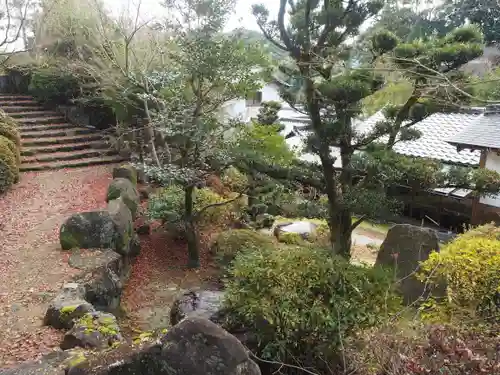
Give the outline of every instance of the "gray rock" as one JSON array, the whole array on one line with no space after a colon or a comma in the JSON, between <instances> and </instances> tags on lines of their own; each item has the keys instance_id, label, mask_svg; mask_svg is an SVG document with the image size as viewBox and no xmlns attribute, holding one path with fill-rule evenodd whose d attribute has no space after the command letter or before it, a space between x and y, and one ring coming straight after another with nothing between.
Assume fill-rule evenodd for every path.
<instances>
[{"instance_id":1,"label":"gray rock","mask_svg":"<svg viewBox=\"0 0 500 375\"><path fill-rule=\"evenodd\" d=\"M78 213L73 215L65 221L61 227L59 237L62 250L68 250L76 248L87 249L91 249L95 248L99 249L116 249L119 238L119 233L116 225L108 211L95 211L91 212Z\"/></svg>"},{"instance_id":2,"label":"gray rock","mask_svg":"<svg viewBox=\"0 0 500 375\"><path fill-rule=\"evenodd\" d=\"M113 200L117 199L121 197L126 205L130 209L133 219L135 219L137 215L140 203L140 199L139 194L134 184L129 180L125 178L115 178L111 183L108 188L106 201L109 202Z\"/></svg>"},{"instance_id":3,"label":"gray rock","mask_svg":"<svg viewBox=\"0 0 500 375\"><path fill-rule=\"evenodd\" d=\"M85 290L85 299L93 305L97 310L113 312L119 307L123 288L123 283L128 279L128 264L125 259L113 250L108 249L104 251L95 251L89 256L82 256L81 251L77 250L70 257L69 264L74 267L86 271L76 278L77 282L84 286Z\"/></svg>"},{"instance_id":4,"label":"gray rock","mask_svg":"<svg viewBox=\"0 0 500 375\"><path fill-rule=\"evenodd\" d=\"M415 276L420 267L420 262L425 261L433 251L439 251L439 242L435 231L430 229L405 224L403 225L396 225L391 228L380 248L375 265L395 268L396 272L396 277L399 283L401 293L406 304L411 304L419 300L424 300L431 291L426 289L425 284L419 281ZM437 290L436 294L441 294Z\"/></svg>"},{"instance_id":5,"label":"gray rock","mask_svg":"<svg viewBox=\"0 0 500 375\"><path fill-rule=\"evenodd\" d=\"M62 342L60 345L61 349L66 350L77 347L86 348L90 348L105 349L111 347L115 344L123 341L118 324L114 315L101 312L92 312L85 315L75 322L71 330L66 333Z\"/></svg>"},{"instance_id":6,"label":"gray rock","mask_svg":"<svg viewBox=\"0 0 500 375\"><path fill-rule=\"evenodd\" d=\"M170 312L170 321L171 325L175 325L187 317L195 317L207 319L216 323L220 323L224 316L224 313L222 309L222 304L225 292L204 290L199 292L189 291L185 293L175 300Z\"/></svg>"},{"instance_id":7,"label":"gray rock","mask_svg":"<svg viewBox=\"0 0 500 375\"><path fill-rule=\"evenodd\" d=\"M128 179L129 181L133 183L134 186L136 186L138 181L138 176L137 171L133 166L129 165L123 165L119 167L115 167L113 170L113 179L122 178Z\"/></svg>"},{"instance_id":8,"label":"gray rock","mask_svg":"<svg viewBox=\"0 0 500 375\"><path fill-rule=\"evenodd\" d=\"M52 326L57 329L70 329L73 325L75 320L94 310L94 306L85 300L85 288L81 285L77 283L69 283L64 285L62 289L52 302L50 304L44 318L44 324Z\"/></svg>"},{"instance_id":9,"label":"gray rock","mask_svg":"<svg viewBox=\"0 0 500 375\"><path fill-rule=\"evenodd\" d=\"M162 338L158 344L148 347L137 353L131 353L124 350L120 353L120 349L102 355L86 364L87 368L82 368L77 372L70 372L70 375L184 375L261 375L259 368L249 357L247 350L236 338L220 327L210 321L199 318L188 318L168 331Z\"/></svg>"},{"instance_id":10,"label":"gray rock","mask_svg":"<svg viewBox=\"0 0 500 375\"><path fill-rule=\"evenodd\" d=\"M116 252L124 256L129 255L131 250L131 243L134 233L132 213L124 201L123 196L108 202L107 210L115 226L117 234L116 237L116 243L114 249Z\"/></svg>"},{"instance_id":11,"label":"gray rock","mask_svg":"<svg viewBox=\"0 0 500 375\"><path fill-rule=\"evenodd\" d=\"M318 225L314 223L306 221L296 221L298 222L293 222L282 224L276 225L274 232L275 236L279 238L279 234L283 232L284 233L295 233L300 235L303 239L307 239L310 236L316 233L316 230Z\"/></svg>"},{"instance_id":12,"label":"gray rock","mask_svg":"<svg viewBox=\"0 0 500 375\"><path fill-rule=\"evenodd\" d=\"M54 352L44 356L40 359L36 361L24 363L19 366L15 368L7 369L0 369L0 374L3 375L65 375L65 370L62 364L68 357L68 353L60 351L61 352Z\"/></svg>"}]
</instances>

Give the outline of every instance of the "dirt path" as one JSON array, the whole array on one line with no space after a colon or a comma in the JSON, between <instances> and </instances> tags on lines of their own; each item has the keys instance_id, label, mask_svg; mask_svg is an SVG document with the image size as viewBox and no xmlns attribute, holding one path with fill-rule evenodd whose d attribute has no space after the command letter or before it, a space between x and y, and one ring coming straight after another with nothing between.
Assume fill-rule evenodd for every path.
<instances>
[{"instance_id":1,"label":"dirt path","mask_svg":"<svg viewBox=\"0 0 500 375\"><path fill-rule=\"evenodd\" d=\"M112 166L93 167L22 174L20 183L6 194L0 197L0 367L20 361L31 360L59 345L61 333L40 325L48 303L62 284L74 275L74 270L68 266L66 254L59 252L58 233L61 223L72 213L93 210L105 206L105 193L111 178Z\"/></svg>"}]
</instances>

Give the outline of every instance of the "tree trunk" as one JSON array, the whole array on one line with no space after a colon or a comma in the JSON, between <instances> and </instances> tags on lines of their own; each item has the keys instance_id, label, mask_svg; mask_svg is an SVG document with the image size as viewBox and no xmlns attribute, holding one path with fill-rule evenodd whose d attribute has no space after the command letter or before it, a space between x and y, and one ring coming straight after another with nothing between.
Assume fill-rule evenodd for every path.
<instances>
[{"instance_id":1,"label":"tree trunk","mask_svg":"<svg viewBox=\"0 0 500 375\"><path fill-rule=\"evenodd\" d=\"M195 223L195 219L193 213L194 204L193 197L194 188L192 186L184 188L185 196L185 227L188 250L188 268L200 268L199 249L199 244L197 231Z\"/></svg>"},{"instance_id":2,"label":"tree trunk","mask_svg":"<svg viewBox=\"0 0 500 375\"><path fill-rule=\"evenodd\" d=\"M349 209L344 209L337 213L332 237L334 242L333 243L333 249L334 253L339 255L349 260L351 256L352 235L351 222L351 213Z\"/></svg>"}]
</instances>

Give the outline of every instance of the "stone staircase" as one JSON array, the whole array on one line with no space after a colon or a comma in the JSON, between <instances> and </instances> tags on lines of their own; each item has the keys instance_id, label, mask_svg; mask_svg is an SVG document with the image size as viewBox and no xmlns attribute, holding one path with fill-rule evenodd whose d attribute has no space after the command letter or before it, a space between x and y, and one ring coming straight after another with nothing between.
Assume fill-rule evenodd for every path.
<instances>
[{"instance_id":1,"label":"stone staircase","mask_svg":"<svg viewBox=\"0 0 500 375\"><path fill-rule=\"evenodd\" d=\"M102 133L96 130L71 124L61 114L46 109L38 104L31 96L5 95L0 95L0 108L19 122L19 130L21 134L22 146L20 171L37 171L53 169L89 166L102 164L117 163L124 160L114 150L110 150L103 137Z\"/></svg>"}]
</instances>

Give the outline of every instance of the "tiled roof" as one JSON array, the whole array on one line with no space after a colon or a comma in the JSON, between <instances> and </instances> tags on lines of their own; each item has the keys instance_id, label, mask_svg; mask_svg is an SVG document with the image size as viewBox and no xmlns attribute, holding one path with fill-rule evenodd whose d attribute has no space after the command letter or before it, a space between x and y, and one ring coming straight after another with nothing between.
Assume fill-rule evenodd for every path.
<instances>
[{"instance_id":1,"label":"tiled roof","mask_svg":"<svg viewBox=\"0 0 500 375\"><path fill-rule=\"evenodd\" d=\"M453 164L469 165L474 166L479 164L480 156L480 151L475 151L463 150L459 152L455 146L448 143L449 139L458 135L482 117L481 111L474 111L471 113L437 113L430 116L415 125L414 128L419 130L423 134L418 140L407 142L399 142L395 144L394 149L397 153L409 156L430 158ZM279 112L281 122L285 125L284 135L288 134L294 127L299 128L304 127L308 122L308 117L293 110L288 108ZM384 118L381 111L363 121L357 121L354 126L359 133L366 133L372 130L375 125ZM301 137L287 139L287 143L296 147L302 144ZM332 154L336 151L332 149ZM500 132L497 132L499 138Z\"/></svg>"},{"instance_id":2,"label":"tiled roof","mask_svg":"<svg viewBox=\"0 0 500 375\"><path fill-rule=\"evenodd\" d=\"M468 146L476 146L482 148L500 149L500 113L486 113L479 117L474 123L467 127L460 133L447 139L447 141L455 145Z\"/></svg>"},{"instance_id":3,"label":"tiled roof","mask_svg":"<svg viewBox=\"0 0 500 375\"><path fill-rule=\"evenodd\" d=\"M465 150L458 152L456 147L447 142L451 138L456 136L478 120L482 115L478 114L460 113L437 113L430 116L413 126L413 128L418 129L422 134L418 140L406 142L399 142L395 144L393 149L398 153L409 156L430 158L440 160L447 163L467 165L478 165L480 158L480 152ZM358 125L358 131L364 133L369 131L380 121L384 118L382 113L380 111Z\"/></svg>"}]
</instances>

